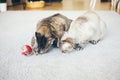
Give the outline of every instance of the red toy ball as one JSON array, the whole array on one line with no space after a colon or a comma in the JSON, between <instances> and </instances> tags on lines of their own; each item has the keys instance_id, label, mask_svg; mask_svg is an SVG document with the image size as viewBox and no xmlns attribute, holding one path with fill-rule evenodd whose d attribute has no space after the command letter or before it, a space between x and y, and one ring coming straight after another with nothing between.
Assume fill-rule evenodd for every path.
<instances>
[{"instance_id":1,"label":"red toy ball","mask_svg":"<svg viewBox=\"0 0 120 80\"><path fill-rule=\"evenodd\" d=\"M22 51L23 49L22 54L26 56L31 54L32 53L32 49L31 46L27 45L25 45L24 47L23 45Z\"/></svg>"}]
</instances>

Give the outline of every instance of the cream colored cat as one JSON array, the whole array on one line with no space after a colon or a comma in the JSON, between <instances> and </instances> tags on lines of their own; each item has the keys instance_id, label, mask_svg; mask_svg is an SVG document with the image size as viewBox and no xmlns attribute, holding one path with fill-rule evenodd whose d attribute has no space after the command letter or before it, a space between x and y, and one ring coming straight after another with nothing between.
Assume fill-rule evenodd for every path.
<instances>
[{"instance_id":1,"label":"cream colored cat","mask_svg":"<svg viewBox=\"0 0 120 80\"><path fill-rule=\"evenodd\" d=\"M71 23L70 27L68 31L68 32L65 33L61 39L61 48L62 52L70 52L74 49L82 48L83 49L86 45L86 44L90 42L90 43L95 44L103 38L106 32L106 25L95 12L91 11L89 11L83 14L83 15L79 17Z\"/></svg>"}]
</instances>

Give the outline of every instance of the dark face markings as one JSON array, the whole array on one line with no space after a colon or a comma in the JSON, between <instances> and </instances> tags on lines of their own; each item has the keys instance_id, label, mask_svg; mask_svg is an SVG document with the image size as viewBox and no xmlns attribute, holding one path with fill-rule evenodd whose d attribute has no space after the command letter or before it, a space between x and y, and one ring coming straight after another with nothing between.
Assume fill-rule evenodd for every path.
<instances>
[{"instance_id":1,"label":"dark face markings","mask_svg":"<svg viewBox=\"0 0 120 80\"><path fill-rule=\"evenodd\" d=\"M38 52L43 51L49 50L52 45L53 41L51 40L50 42L50 38L52 37L45 37L45 36L40 34L40 33L35 32L36 39L38 46Z\"/></svg>"}]
</instances>

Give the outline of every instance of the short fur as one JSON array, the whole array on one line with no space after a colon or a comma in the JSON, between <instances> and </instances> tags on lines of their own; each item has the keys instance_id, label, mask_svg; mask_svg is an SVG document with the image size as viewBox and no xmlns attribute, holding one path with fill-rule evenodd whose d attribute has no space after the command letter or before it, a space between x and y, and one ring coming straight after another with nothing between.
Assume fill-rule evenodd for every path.
<instances>
[{"instance_id":1,"label":"short fur","mask_svg":"<svg viewBox=\"0 0 120 80\"><path fill-rule=\"evenodd\" d=\"M31 44L33 48L34 53L38 54L39 53L44 53L48 52L51 48L53 46L59 47L59 41L66 30L67 31L68 31L70 24L72 21L73 20L69 19L66 17L60 14L55 14L49 17L45 18L38 22L37 27L35 34L35 35L32 40L31 43Z\"/></svg>"},{"instance_id":2,"label":"short fur","mask_svg":"<svg viewBox=\"0 0 120 80\"><path fill-rule=\"evenodd\" d=\"M74 43L75 43L73 39L69 37L64 40L62 40L61 44L63 45L64 43L64 47L60 45L62 49L63 54L64 53L69 52L71 52L73 47L74 47Z\"/></svg>"},{"instance_id":3,"label":"short fur","mask_svg":"<svg viewBox=\"0 0 120 80\"><path fill-rule=\"evenodd\" d=\"M73 50L75 47L75 49L80 48L84 48L85 45L90 42L90 43L95 44L104 37L104 36L106 32L106 25L95 12L91 11L89 11L87 12L81 16L79 17L71 23L70 27L68 31L69 32L66 32L63 36L61 40L62 40L61 48L62 52L67 52L68 50L68 52ZM73 40L72 45L71 42L67 42L69 41L65 39L68 39L69 38L73 39L72 42ZM68 46L69 48L71 43L72 49L70 50L69 50ZM65 43L69 43L69 44L65 44ZM74 43L74 46L72 46L73 45Z\"/></svg>"}]
</instances>

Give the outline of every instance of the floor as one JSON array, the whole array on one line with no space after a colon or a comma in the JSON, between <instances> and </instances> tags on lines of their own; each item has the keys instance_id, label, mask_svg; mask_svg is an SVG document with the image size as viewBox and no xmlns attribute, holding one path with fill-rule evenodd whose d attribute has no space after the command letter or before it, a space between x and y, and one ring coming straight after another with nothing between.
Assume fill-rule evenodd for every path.
<instances>
[{"instance_id":1,"label":"floor","mask_svg":"<svg viewBox=\"0 0 120 80\"><path fill-rule=\"evenodd\" d=\"M56 2L46 3L45 7L43 8L38 8L34 9L26 8L26 10L86 10L90 9L89 5L90 7L90 0L64 0L61 2ZM95 10L111 10L111 6L110 2L102 2L99 0L97 0L96 3L98 5L95 5ZM9 5L8 10L24 10L23 7L23 5L21 4L19 5L14 6L10 6Z\"/></svg>"},{"instance_id":2,"label":"floor","mask_svg":"<svg viewBox=\"0 0 120 80\"><path fill-rule=\"evenodd\" d=\"M74 52L63 54L59 48L54 48L47 53L46 54L32 55L25 56L21 54L22 52L22 47L27 44L30 45L30 41L36 29L36 25L38 21L44 18L54 14L57 13L61 13L65 16L71 19L75 19L76 18L84 13L85 12L80 10L78 11L67 11L37 11L22 11L10 12L0 13L0 80L120 80L120 16L117 14L113 12L107 11L108 12L103 11L99 11L97 12L100 17L104 20L107 25L107 35L98 44L94 45L90 44L86 45L84 49L82 50L74 50L72 51Z\"/></svg>"}]
</instances>

